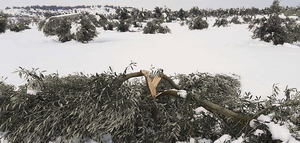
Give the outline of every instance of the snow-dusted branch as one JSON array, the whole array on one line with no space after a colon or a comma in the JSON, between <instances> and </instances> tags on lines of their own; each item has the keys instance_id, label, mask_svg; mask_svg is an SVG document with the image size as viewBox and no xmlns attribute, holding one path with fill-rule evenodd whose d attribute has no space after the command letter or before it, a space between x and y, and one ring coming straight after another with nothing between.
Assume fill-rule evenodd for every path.
<instances>
[{"instance_id":1,"label":"snow-dusted branch","mask_svg":"<svg viewBox=\"0 0 300 143\"><path fill-rule=\"evenodd\" d=\"M154 76L154 78L150 78L149 75L149 71L143 70L139 72L131 73L124 75L123 80L124 81L134 77L139 77L144 76L146 79L147 85L153 98L156 98L162 96L174 96L184 98L188 97L187 96L187 92L184 90L180 90L180 87L170 78L164 74L160 73L160 74ZM206 109L211 112L216 114L220 114L228 118L234 119L234 120L243 124L248 125L248 124L253 118L250 117L246 115L239 114L207 100L203 99L200 95L196 94L192 94L190 99L193 100ZM163 79L169 82L170 84L174 89L167 90L158 94L155 93L157 93L156 88L159 83L162 79Z\"/></svg>"}]
</instances>

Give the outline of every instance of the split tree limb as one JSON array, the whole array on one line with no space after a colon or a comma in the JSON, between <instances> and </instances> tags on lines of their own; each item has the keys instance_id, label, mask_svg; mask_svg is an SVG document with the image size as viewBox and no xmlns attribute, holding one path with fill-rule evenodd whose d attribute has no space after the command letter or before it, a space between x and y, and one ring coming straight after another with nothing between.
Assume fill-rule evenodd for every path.
<instances>
[{"instance_id":1,"label":"split tree limb","mask_svg":"<svg viewBox=\"0 0 300 143\"><path fill-rule=\"evenodd\" d=\"M131 73L124 75L123 79L122 80L124 83L127 79L128 80L131 78L144 76L146 80L147 85L151 94L153 98L156 98L157 94L157 93L156 89L161 80L163 79L167 81L169 81L167 82L171 84L170 85L177 89L179 89L179 86L174 83L172 79L171 79L167 76L163 74L161 74L155 75L153 79L149 76L149 71L145 70L140 70L140 72Z\"/></svg>"}]
</instances>

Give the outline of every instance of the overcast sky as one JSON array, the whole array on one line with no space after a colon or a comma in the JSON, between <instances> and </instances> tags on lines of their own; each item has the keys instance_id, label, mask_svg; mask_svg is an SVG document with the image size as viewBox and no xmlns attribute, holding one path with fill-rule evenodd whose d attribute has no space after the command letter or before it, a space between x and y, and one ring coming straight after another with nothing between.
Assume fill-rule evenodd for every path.
<instances>
[{"instance_id":1,"label":"overcast sky","mask_svg":"<svg viewBox=\"0 0 300 143\"><path fill-rule=\"evenodd\" d=\"M181 8L188 9L192 7L197 6L201 8L220 8L243 7L255 7L262 8L270 5L273 0L0 0L0 8L4 8L8 6L17 6L40 5L65 5L69 6L80 5L104 5L108 4L108 5L131 6L135 7L151 9L156 6L166 6L172 9L177 9ZM288 6L300 6L300 0L281 0L281 5Z\"/></svg>"}]
</instances>

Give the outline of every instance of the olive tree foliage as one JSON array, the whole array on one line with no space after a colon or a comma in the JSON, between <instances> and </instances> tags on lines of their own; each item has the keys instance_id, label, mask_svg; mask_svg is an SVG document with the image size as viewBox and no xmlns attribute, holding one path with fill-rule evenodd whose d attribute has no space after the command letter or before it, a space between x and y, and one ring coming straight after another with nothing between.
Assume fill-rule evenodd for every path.
<instances>
[{"instance_id":1,"label":"olive tree foliage","mask_svg":"<svg viewBox=\"0 0 300 143\"><path fill-rule=\"evenodd\" d=\"M244 134L247 142L271 142L272 138L268 129L262 124L258 124L254 129L245 124L242 124L215 112L204 112L196 113L194 109L201 106L200 101L208 100L237 113L247 115L255 115L260 111L265 114L274 113L273 121L277 123L287 123L291 124L291 131L295 137L299 136L299 102L300 94L294 89L287 88L285 93L287 97L285 100L276 100L277 91L265 101L257 100L252 100L251 93L246 96L241 96L240 91L240 83L237 78L224 75L212 75L205 73L180 74L170 78L179 80L178 86L187 91L187 98L182 98L171 96L159 96L156 98L152 98L144 80L139 79L127 81L123 79L128 75L128 68L135 66L132 63L124 72L118 74L111 70L102 73L91 75L78 74L61 77L57 73L45 75L42 71L36 69L30 70L22 68L18 70L19 75L29 82L15 90L14 86L8 85L1 81L0 86L0 131L6 132L5 139L12 143L20 143L35 142L46 143L60 138L63 143L75 138L83 142L88 139L92 139L98 142L105 142L104 140L111 137L113 142L126 142L130 143L143 142L166 142L187 141L191 137L200 137L214 140L225 134L229 134L234 137L238 137ZM163 80L157 87L157 91L164 91L173 87L167 82ZM259 128L266 132L261 136L256 136L252 133ZM151 70L150 76L162 74L162 70ZM35 95L27 94L26 89L33 89L37 91ZM202 100L195 100L195 94L200 96Z\"/></svg>"},{"instance_id":2,"label":"olive tree foliage","mask_svg":"<svg viewBox=\"0 0 300 143\"><path fill-rule=\"evenodd\" d=\"M164 34L169 33L171 32L169 28L166 26L162 26L160 21L158 20L154 20L149 22L148 22L144 28L143 31L144 34L153 34L160 33Z\"/></svg>"},{"instance_id":3,"label":"olive tree foliage","mask_svg":"<svg viewBox=\"0 0 300 143\"><path fill-rule=\"evenodd\" d=\"M269 17L265 17L258 19L253 20L253 21L249 26L249 27L253 32L253 38L258 38L266 42L271 42L275 45L287 43L292 43L300 40L299 31L300 33L300 25L296 23L296 21L292 19L286 18L282 18L278 15L280 15L280 10L282 9L279 5L279 1L275 0L270 8L271 13L270 13Z\"/></svg>"},{"instance_id":4,"label":"olive tree foliage","mask_svg":"<svg viewBox=\"0 0 300 143\"><path fill-rule=\"evenodd\" d=\"M273 14L277 15L280 14L281 10L283 9L280 5L280 1L278 0L274 0L271 6L270 7L269 14L273 15Z\"/></svg>"},{"instance_id":5,"label":"olive tree foliage","mask_svg":"<svg viewBox=\"0 0 300 143\"><path fill-rule=\"evenodd\" d=\"M8 21L8 17L6 13L5 15L3 12L0 12L0 33L4 33L6 30Z\"/></svg>"},{"instance_id":6,"label":"olive tree foliage","mask_svg":"<svg viewBox=\"0 0 300 143\"><path fill-rule=\"evenodd\" d=\"M76 31L75 39L80 42L84 43L88 43L86 42L93 40L93 38L97 36L97 33L96 28L93 24L88 18L89 17L83 16L80 19L80 28L79 26L77 33Z\"/></svg>"},{"instance_id":7,"label":"olive tree foliage","mask_svg":"<svg viewBox=\"0 0 300 143\"><path fill-rule=\"evenodd\" d=\"M207 21L203 20L202 17L197 17L195 18L191 21L189 23L189 29L194 30L195 29L199 29L199 30L203 29L208 28L209 24L208 25Z\"/></svg>"},{"instance_id":8,"label":"olive tree foliage","mask_svg":"<svg viewBox=\"0 0 300 143\"><path fill-rule=\"evenodd\" d=\"M175 12L177 17L181 20L185 20L183 19L187 18L188 12L184 10L181 8L180 10Z\"/></svg>"},{"instance_id":9,"label":"olive tree foliage","mask_svg":"<svg viewBox=\"0 0 300 143\"><path fill-rule=\"evenodd\" d=\"M252 17L248 16L244 16L243 18L242 16L244 23L250 23L252 21Z\"/></svg>"},{"instance_id":10,"label":"olive tree foliage","mask_svg":"<svg viewBox=\"0 0 300 143\"><path fill-rule=\"evenodd\" d=\"M216 20L213 26L222 27L220 26L226 27L229 23L227 19L225 18L219 18L221 19L216 19Z\"/></svg>"},{"instance_id":11,"label":"olive tree foliage","mask_svg":"<svg viewBox=\"0 0 300 143\"><path fill-rule=\"evenodd\" d=\"M71 34L71 30L72 26L71 25L72 23L70 19L68 18L57 18L59 19L54 18L50 18L45 22L41 22L40 25L44 24L41 26L44 34L47 36L57 36L60 42L66 42L71 40L75 37L73 36L75 35Z\"/></svg>"},{"instance_id":12,"label":"olive tree foliage","mask_svg":"<svg viewBox=\"0 0 300 143\"><path fill-rule=\"evenodd\" d=\"M242 22L240 21L238 16L234 16L230 21L230 23L238 24L242 24Z\"/></svg>"},{"instance_id":13,"label":"olive tree foliage","mask_svg":"<svg viewBox=\"0 0 300 143\"><path fill-rule=\"evenodd\" d=\"M29 25L33 22L33 19L27 18L18 18L16 19L9 19L8 22L7 28L11 31L18 32L23 31L27 29L30 29Z\"/></svg>"},{"instance_id":14,"label":"olive tree foliage","mask_svg":"<svg viewBox=\"0 0 300 143\"><path fill-rule=\"evenodd\" d=\"M46 20L41 21L39 24L38 29L43 31L43 33L47 36L57 36L59 41L61 42L65 42L69 41L74 40L84 43L86 43L89 41L93 40L93 38L97 36L96 27L100 27L100 24L96 19L94 15L91 15L87 13L81 13L81 14L70 16L61 16L51 17ZM71 31L71 29L75 29L75 34L74 31Z\"/></svg>"},{"instance_id":15,"label":"olive tree foliage","mask_svg":"<svg viewBox=\"0 0 300 143\"><path fill-rule=\"evenodd\" d=\"M126 21L122 20L121 21L117 23L117 30L121 32L125 32L129 31L130 23Z\"/></svg>"}]
</instances>

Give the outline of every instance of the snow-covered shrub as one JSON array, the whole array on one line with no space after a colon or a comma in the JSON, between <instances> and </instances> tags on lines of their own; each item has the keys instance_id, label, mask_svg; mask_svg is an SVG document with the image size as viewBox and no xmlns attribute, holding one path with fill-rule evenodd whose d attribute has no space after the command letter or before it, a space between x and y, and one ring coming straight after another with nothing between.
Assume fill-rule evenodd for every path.
<instances>
[{"instance_id":1,"label":"snow-covered shrub","mask_svg":"<svg viewBox=\"0 0 300 143\"><path fill-rule=\"evenodd\" d=\"M100 17L98 21L99 25L103 27L106 27L104 26L108 23L108 19L102 14L95 14L99 17Z\"/></svg>"},{"instance_id":2,"label":"snow-covered shrub","mask_svg":"<svg viewBox=\"0 0 300 143\"><path fill-rule=\"evenodd\" d=\"M143 30L143 33L146 34L150 34L161 33L165 34L170 32L170 29L166 26L162 26L160 22L156 20L154 20L152 21L147 23Z\"/></svg>"},{"instance_id":3,"label":"snow-covered shrub","mask_svg":"<svg viewBox=\"0 0 300 143\"><path fill-rule=\"evenodd\" d=\"M162 19L163 17L163 13L162 12L163 8L157 7L155 7L153 11L153 17L156 19Z\"/></svg>"},{"instance_id":4,"label":"snow-covered shrub","mask_svg":"<svg viewBox=\"0 0 300 143\"><path fill-rule=\"evenodd\" d=\"M209 25L208 24L205 20L202 19L202 17L198 17L194 19L189 23L189 29L193 30L196 29L201 29L199 30L203 29L208 28Z\"/></svg>"},{"instance_id":5,"label":"snow-covered shrub","mask_svg":"<svg viewBox=\"0 0 300 143\"><path fill-rule=\"evenodd\" d=\"M1 12L0 13L0 33L4 33L6 31L7 25L8 20L7 19L8 16L5 14Z\"/></svg>"},{"instance_id":6,"label":"snow-covered shrub","mask_svg":"<svg viewBox=\"0 0 300 143\"><path fill-rule=\"evenodd\" d=\"M251 22L252 18L249 16L244 16L243 19L244 23L248 23Z\"/></svg>"},{"instance_id":7,"label":"snow-covered shrub","mask_svg":"<svg viewBox=\"0 0 300 143\"><path fill-rule=\"evenodd\" d=\"M43 33L47 36L53 36L57 34L57 29L59 29L60 25L59 23L64 23L60 21L68 21L68 19L67 18L63 19L59 18L61 19L54 18L50 18L43 24L42 22L41 25Z\"/></svg>"},{"instance_id":8,"label":"snow-covered shrub","mask_svg":"<svg viewBox=\"0 0 300 143\"><path fill-rule=\"evenodd\" d=\"M189 17L197 17L201 15L202 15L202 11L198 8L200 7L192 7L189 11Z\"/></svg>"},{"instance_id":9,"label":"snow-covered shrub","mask_svg":"<svg viewBox=\"0 0 300 143\"><path fill-rule=\"evenodd\" d=\"M72 17L69 16L53 17L50 18L45 21L46 22L42 21L39 23L39 29L42 29L44 34L47 36L57 36L60 42L65 42L69 41L73 39L80 42L85 43L92 40L93 38L97 36L96 28L95 24L96 22L94 18L94 17L89 14L85 13L80 13L82 14L75 15ZM71 29L75 29L72 32ZM77 28L77 25L81 25L79 26ZM71 27L74 26L73 28Z\"/></svg>"},{"instance_id":10,"label":"snow-covered shrub","mask_svg":"<svg viewBox=\"0 0 300 143\"><path fill-rule=\"evenodd\" d=\"M250 26L249 24L249 28L253 30L253 34L252 38L258 38L266 42L273 42L274 45L282 44L287 43L292 43L298 41L300 41L299 36L299 25L294 21L290 19L283 19L278 16L280 15L270 15L270 17L268 18L263 18L254 20Z\"/></svg>"},{"instance_id":11,"label":"snow-covered shrub","mask_svg":"<svg viewBox=\"0 0 300 143\"><path fill-rule=\"evenodd\" d=\"M187 19L186 18L188 14L189 13L181 8L180 10L176 12L176 16L181 20Z\"/></svg>"},{"instance_id":12,"label":"snow-covered shrub","mask_svg":"<svg viewBox=\"0 0 300 143\"><path fill-rule=\"evenodd\" d=\"M223 18L219 19L217 19L214 24L213 26L217 26L218 27L223 26L224 27L228 25L229 23L227 19Z\"/></svg>"},{"instance_id":13,"label":"snow-covered shrub","mask_svg":"<svg viewBox=\"0 0 300 143\"><path fill-rule=\"evenodd\" d=\"M73 138L82 139L92 139L100 143L107 137L111 138L113 142L166 142L187 141L191 137L215 140L226 134L234 138L243 137L245 142L271 142L279 139L273 136L274 130L266 127L275 124L277 127L280 123L291 126L284 131L291 133L288 140L294 139L299 136L300 94L297 90L286 88L286 100L279 100L275 98L277 94L270 96L268 100L252 100L252 96L248 94L244 97L240 96L240 83L237 79L224 75L212 75L205 73L195 73L187 75L182 74L172 77L179 80L178 86L187 92L186 98L178 98L166 95L153 99L150 95L149 89L139 80L133 80L129 82L124 82L126 72L118 74L112 71L91 75L78 74L61 77L57 74L44 75L36 70L19 69L20 75L27 79L28 84L16 91L13 87L0 82L0 130L8 133L4 136L10 143L29 142L47 142L56 140L59 136L63 143ZM227 109L244 116L254 117L249 124L236 121L216 112ZM157 86L157 91L164 91L173 87L169 81L164 80ZM210 109L208 104L200 104L206 101L210 101L222 107ZM262 114L271 115L268 123L262 122ZM25 91L29 88L39 91L35 95L29 94ZM150 72L151 76L162 74L162 70ZM286 140L279 138L282 142Z\"/></svg>"},{"instance_id":14,"label":"snow-covered shrub","mask_svg":"<svg viewBox=\"0 0 300 143\"><path fill-rule=\"evenodd\" d=\"M84 15L82 17L81 15L80 22L80 26L77 30L75 37L76 40L83 43L87 43L89 41L93 40L93 38L97 36L97 33L96 28L92 22Z\"/></svg>"},{"instance_id":15,"label":"snow-covered shrub","mask_svg":"<svg viewBox=\"0 0 300 143\"><path fill-rule=\"evenodd\" d=\"M232 18L230 22L231 23L237 24L241 24L241 23L238 17L236 16Z\"/></svg>"},{"instance_id":16,"label":"snow-covered shrub","mask_svg":"<svg viewBox=\"0 0 300 143\"><path fill-rule=\"evenodd\" d=\"M46 36L52 36L56 35L58 38L60 42L66 42L72 40L74 38L70 31L72 27L71 26L71 20L67 18L53 19L49 19L49 20L43 24L43 22L39 24L44 28L42 28L43 32Z\"/></svg>"},{"instance_id":17,"label":"snow-covered shrub","mask_svg":"<svg viewBox=\"0 0 300 143\"><path fill-rule=\"evenodd\" d=\"M270 11L269 17L266 18L264 17L260 19L255 19L249 26L249 28L253 30L253 34L252 38L258 38L266 42L271 42L275 45L287 43L291 43L295 42L300 41L300 33L299 35L300 30L300 26L294 19L290 19L286 17L282 14L281 16L279 12L283 9L279 6L279 2L278 0L274 0L273 4L271 6L269 11Z\"/></svg>"},{"instance_id":18,"label":"snow-covered shrub","mask_svg":"<svg viewBox=\"0 0 300 143\"><path fill-rule=\"evenodd\" d=\"M125 8L119 8L117 9L116 10L116 18L120 20L120 21L124 21L130 18L131 17L129 12L130 11Z\"/></svg>"},{"instance_id":19,"label":"snow-covered shrub","mask_svg":"<svg viewBox=\"0 0 300 143\"><path fill-rule=\"evenodd\" d=\"M142 24L140 22L134 21L133 24L134 27L139 28L137 27L141 28L142 26Z\"/></svg>"},{"instance_id":20,"label":"snow-covered shrub","mask_svg":"<svg viewBox=\"0 0 300 143\"><path fill-rule=\"evenodd\" d=\"M18 32L28 29L30 29L29 24L32 22L29 20L23 19L19 19L17 20L10 20L8 26L8 27L10 30L11 31Z\"/></svg>"},{"instance_id":21,"label":"snow-covered shrub","mask_svg":"<svg viewBox=\"0 0 300 143\"><path fill-rule=\"evenodd\" d=\"M296 20L287 18L286 21L286 27L288 32L289 42L289 43L298 42L300 41L300 24L297 23Z\"/></svg>"},{"instance_id":22,"label":"snow-covered shrub","mask_svg":"<svg viewBox=\"0 0 300 143\"><path fill-rule=\"evenodd\" d=\"M272 4L268 10L269 10L269 14L271 15L276 14L274 15L279 15L280 14L282 9L283 9L280 5L280 1L278 0L274 0Z\"/></svg>"},{"instance_id":23,"label":"snow-covered shrub","mask_svg":"<svg viewBox=\"0 0 300 143\"><path fill-rule=\"evenodd\" d=\"M46 22L46 20L40 20L37 25L38 25L38 30L41 31L42 31L44 26Z\"/></svg>"},{"instance_id":24,"label":"snow-covered shrub","mask_svg":"<svg viewBox=\"0 0 300 143\"><path fill-rule=\"evenodd\" d=\"M104 30L113 30L115 26L116 25L112 22L106 22L108 23L104 26Z\"/></svg>"},{"instance_id":25,"label":"snow-covered shrub","mask_svg":"<svg viewBox=\"0 0 300 143\"><path fill-rule=\"evenodd\" d=\"M125 32L129 31L130 24L129 23L124 21L120 21L117 25L117 30L121 32Z\"/></svg>"},{"instance_id":26,"label":"snow-covered shrub","mask_svg":"<svg viewBox=\"0 0 300 143\"><path fill-rule=\"evenodd\" d=\"M71 32L71 27L72 29L71 23L70 21L66 19L62 19L59 23L59 27L56 30L56 34L58 37L60 42L64 42L71 41L74 37L73 33L72 35Z\"/></svg>"}]
</instances>

